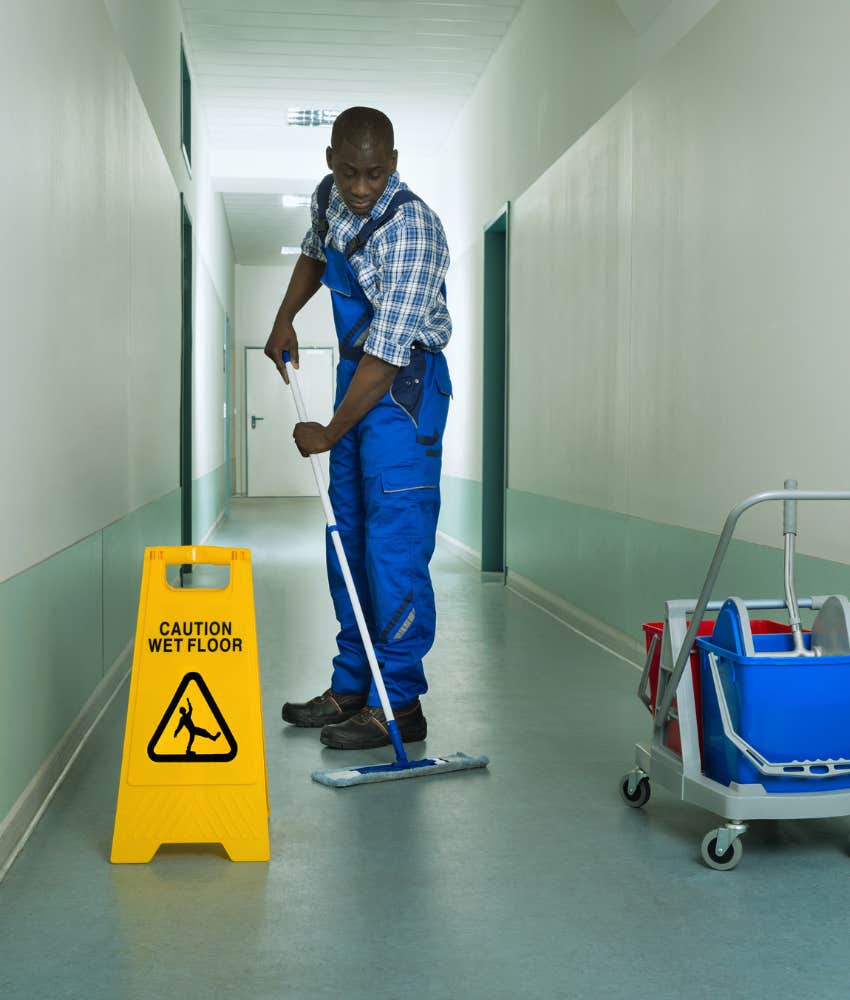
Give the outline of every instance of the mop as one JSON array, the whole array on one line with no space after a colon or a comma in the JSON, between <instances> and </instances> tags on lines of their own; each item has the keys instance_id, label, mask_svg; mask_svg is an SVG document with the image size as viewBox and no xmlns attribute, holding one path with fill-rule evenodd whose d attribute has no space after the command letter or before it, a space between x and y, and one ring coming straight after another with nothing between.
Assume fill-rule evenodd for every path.
<instances>
[{"instance_id":1,"label":"mop","mask_svg":"<svg viewBox=\"0 0 850 1000\"><path fill-rule=\"evenodd\" d=\"M409 760L406 754L398 725L394 717L342 543L317 454L310 457L315 479L333 542L354 612L374 682L386 720L388 733L397 758L393 763L313 772L312 778L319 783L334 787L341 787L486 767L490 759L486 756L468 756L459 752L448 756ZM288 352L283 353L298 415L300 422L309 422L297 372L291 364Z\"/></svg>"}]
</instances>

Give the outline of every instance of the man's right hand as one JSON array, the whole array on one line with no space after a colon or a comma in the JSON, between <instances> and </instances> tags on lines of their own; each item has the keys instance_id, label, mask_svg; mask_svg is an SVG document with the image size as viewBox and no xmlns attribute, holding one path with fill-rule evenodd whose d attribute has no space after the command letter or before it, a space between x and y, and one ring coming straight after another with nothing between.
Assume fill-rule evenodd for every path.
<instances>
[{"instance_id":1,"label":"man's right hand","mask_svg":"<svg viewBox=\"0 0 850 1000\"><path fill-rule=\"evenodd\" d=\"M298 344L297 335L291 320L278 314L264 349L265 355L273 361L284 380L288 385L289 381L283 357L284 350L289 353L291 361L297 370L299 366Z\"/></svg>"}]
</instances>

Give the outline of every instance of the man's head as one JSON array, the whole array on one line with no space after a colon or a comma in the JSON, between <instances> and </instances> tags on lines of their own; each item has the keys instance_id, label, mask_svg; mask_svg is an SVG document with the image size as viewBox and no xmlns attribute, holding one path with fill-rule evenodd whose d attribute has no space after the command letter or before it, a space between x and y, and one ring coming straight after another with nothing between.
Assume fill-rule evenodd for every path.
<instances>
[{"instance_id":1,"label":"man's head","mask_svg":"<svg viewBox=\"0 0 850 1000\"><path fill-rule=\"evenodd\" d=\"M358 215L367 216L385 190L387 183L397 164L397 152L394 148L393 127L388 117L378 110L362 107L352 107L342 112L335 120L332 131L331 144L326 150L327 165L333 173L336 186L349 209Z\"/></svg>"}]
</instances>

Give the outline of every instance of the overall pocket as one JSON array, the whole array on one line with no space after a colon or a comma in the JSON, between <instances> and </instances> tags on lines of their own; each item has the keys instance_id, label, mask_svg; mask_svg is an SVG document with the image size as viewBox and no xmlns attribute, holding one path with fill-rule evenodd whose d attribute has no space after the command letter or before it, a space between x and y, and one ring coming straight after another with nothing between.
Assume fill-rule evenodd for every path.
<instances>
[{"instance_id":1,"label":"overall pocket","mask_svg":"<svg viewBox=\"0 0 850 1000\"><path fill-rule=\"evenodd\" d=\"M440 501L438 480L431 479L421 464L385 469L369 480L366 489L366 565L380 643L392 643L404 640L415 643L422 634L433 634L433 594L428 567L434 548Z\"/></svg>"},{"instance_id":2,"label":"overall pocket","mask_svg":"<svg viewBox=\"0 0 850 1000\"><path fill-rule=\"evenodd\" d=\"M422 404L425 385L426 359L424 352L420 349L413 348L411 354L411 361L407 366L399 370L390 389L390 395L394 402L406 412L413 422L417 425Z\"/></svg>"},{"instance_id":3,"label":"overall pocket","mask_svg":"<svg viewBox=\"0 0 850 1000\"><path fill-rule=\"evenodd\" d=\"M426 457L439 459L442 454L442 440L445 429L452 392L452 386L444 358L437 356L434 360L436 371L432 373L431 378L420 413L416 439L417 445L424 447Z\"/></svg>"}]
</instances>

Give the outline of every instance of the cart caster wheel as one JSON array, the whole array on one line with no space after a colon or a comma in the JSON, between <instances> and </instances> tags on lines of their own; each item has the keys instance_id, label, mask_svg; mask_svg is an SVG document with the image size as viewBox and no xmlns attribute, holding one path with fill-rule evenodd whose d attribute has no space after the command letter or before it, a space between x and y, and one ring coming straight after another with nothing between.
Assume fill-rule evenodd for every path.
<instances>
[{"instance_id":1,"label":"cart caster wheel","mask_svg":"<svg viewBox=\"0 0 850 1000\"><path fill-rule=\"evenodd\" d=\"M701 843L701 856L707 866L717 871L730 871L738 865L743 855L743 846L740 839L735 839L723 854L718 853L717 844L719 829L715 829L708 832Z\"/></svg>"},{"instance_id":2,"label":"cart caster wheel","mask_svg":"<svg viewBox=\"0 0 850 1000\"><path fill-rule=\"evenodd\" d=\"M639 780L633 792L629 793L630 774L626 774L621 781L620 786L620 793L621 797L626 804L633 808L641 808L649 801L651 793L650 783L648 778L644 777Z\"/></svg>"}]
</instances>

